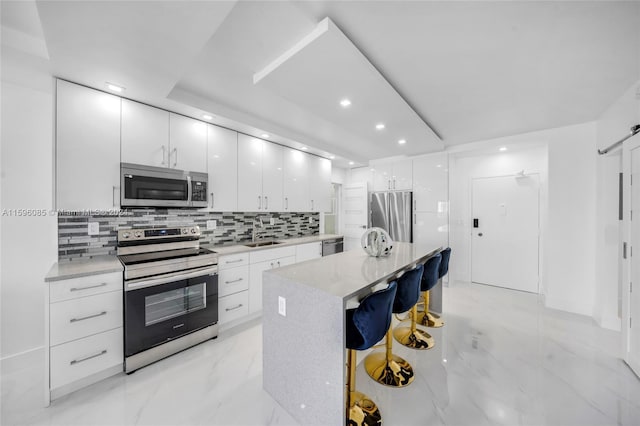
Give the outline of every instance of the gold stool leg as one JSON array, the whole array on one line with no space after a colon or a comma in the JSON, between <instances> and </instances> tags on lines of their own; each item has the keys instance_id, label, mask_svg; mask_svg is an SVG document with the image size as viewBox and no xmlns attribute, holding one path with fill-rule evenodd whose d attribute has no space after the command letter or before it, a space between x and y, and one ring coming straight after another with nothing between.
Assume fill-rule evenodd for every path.
<instances>
[{"instance_id":1,"label":"gold stool leg","mask_svg":"<svg viewBox=\"0 0 640 426\"><path fill-rule=\"evenodd\" d=\"M410 364L402 358L392 353L392 331L390 327L386 335L386 352L374 352L368 355L364 361L365 365L365 369L371 378L381 384L393 387L403 387L409 385L414 379L414 373Z\"/></svg>"},{"instance_id":2,"label":"gold stool leg","mask_svg":"<svg viewBox=\"0 0 640 426\"><path fill-rule=\"evenodd\" d=\"M372 400L362 393L355 390L356 352L353 348L348 350L347 367L348 376L347 379L347 387L346 422L347 426L376 426L382 424L380 412L376 405Z\"/></svg>"},{"instance_id":3,"label":"gold stool leg","mask_svg":"<svg viewBox=\"0 0 640 426\"><path fill-rule=\"evenodd\" d=\"M425 331L417 329L416 325L417 309L417 305L414 305L411 310L410 319L411 317L411 323L410 327L400 325L393 330L393 335L398 342L403 345L415 349L421 349L421 350L434 348L435 342L434 338Z\"/></svg>"},{"instance_id":4,"label":"gold stool leg","mask_svg":"<svg viewBox=\"0 0 640 426\"><path fill-rule=\"evenodd\" d=\"M430 313L428 308L429 304L429 291L425 291L423 294L424 301L423 303L425 307L423 312L419 312L417 315L417 323L423 326L434 328L439 328L443 326L444 322L438 314Z\"/></svg>"}]
</instances>

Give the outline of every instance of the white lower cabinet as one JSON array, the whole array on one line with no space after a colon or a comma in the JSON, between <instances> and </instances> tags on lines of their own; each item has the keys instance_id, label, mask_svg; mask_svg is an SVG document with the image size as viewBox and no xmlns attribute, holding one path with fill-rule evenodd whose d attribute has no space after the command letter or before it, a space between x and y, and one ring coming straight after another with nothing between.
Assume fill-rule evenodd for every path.
<instances>
[{"instance_id":1,"label":"white lower cabinet","mask_svg":"<svg viewBox=\"0 0 640 426\"><path fill-rule=\"evenodd\" d=\"M300 262L304 261L318 258L322 257L322 242L315 242L311 243L303 244L296 246L296 262Z\"/></svg>"},{"instance_id":2,"label":"white lower cabinet","mask_svg":"<svg viewBox=\"0 0 640 426\"><path fill-rule=\"evenodd\" d=\"M49 282L45 309L47 313L45 317L47 334L46 345L48 356L47 370L45 376L47 404L53 399L122 371L123 363L123 304L122 273L118 272Z\"/></svg>"},{"instance_id":3,"label":"white lower cabinet","mask_svg":"<svg viewBox=\"0 0 640 426\"><path fill-rule=\"evenodd\" d=\"M219 314L219 324L221 325L249 315L249 294L248 289L237 293L222 297L219 298L218 310Z\"/></svg>"},{"instance_id":4,"label":"white lower cabinet","mask_svg":"<svg viewBox=\"0 0 640 426\"><path fill-rule=\"evenodd\" d=\"M271 249L258 251L250 253L249 262L250 262L249 269L250 284L249 289L249 313L254 313L262 310L262 273L267 270L289 265L296 262L295 253L295 246L288 246Z\"/></svg>"}]
</instances>

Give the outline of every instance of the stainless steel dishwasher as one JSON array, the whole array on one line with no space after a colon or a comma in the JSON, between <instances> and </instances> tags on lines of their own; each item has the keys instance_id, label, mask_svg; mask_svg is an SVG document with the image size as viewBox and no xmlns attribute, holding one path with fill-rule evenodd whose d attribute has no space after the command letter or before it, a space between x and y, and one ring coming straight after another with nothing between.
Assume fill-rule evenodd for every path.
<instances>
[{"instance_id":1,"label":"stainless steel dishwasher","mask_svg":"<svg viewBox=\"0 0 640 426\"><path fill-rule=\"evenodd\" d=\"M322 256L325 256L329 255L343 252L343 238L342 237L338 238L330 239L322 241Z\"/></svg>"}]
</instances>

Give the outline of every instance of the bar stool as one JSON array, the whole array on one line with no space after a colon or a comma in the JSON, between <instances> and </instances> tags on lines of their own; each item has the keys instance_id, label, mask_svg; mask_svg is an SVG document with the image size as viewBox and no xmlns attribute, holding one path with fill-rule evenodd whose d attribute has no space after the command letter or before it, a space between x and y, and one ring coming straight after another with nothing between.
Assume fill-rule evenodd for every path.
<instances>
[{"instance_id":1,"label":"bar stool","mask_svg":"<svg viewBox=\"0 0 640 426\"><path fill-rule=\"evenodd\" d=\"M448 271L448 266L451 252L451 248L447 247L438 254L441 258L434 270L427 273L425 265L425 271L422 282L421 289L423 292L424 310L418 314L417 321L419 324L427 327L436 328L442 327L444 323L439 315L429 312L430 293L429 292Z\"/></svg>"},{"instance_id":2,"label":"bar stool","mask_svg":"<svg viewBox=\"0 0 640 426\"><path fill-rule=\"evenodd\" d=\"M386 289L377 291L365 297L357 308L346 310L346 345L348 349L347 366L348 375L347 380L347 396L346 413L347 425L381 425L381 416L379 410L374 402L364 394L355 390L356 351L368 349L380 341L390 327L391 321L393 302L395 298L398 284L393 280Z\"/></svg>"},{"instance_id":3,"label":"bar stool","mask_svg":"<svg viewBox=\"0 0 640 426\"><path fill-rule=\"evenodd\" d=\"M396 340L403 345L415 349L430 349L435 345L435 341L433 337L425 331L417 328L417 303L420 297L420 287L422 282L424 282L424 274L428 273L437 278L437 271L441 256L438 254L432 257L423 265L419 265L418 267L402 276L399 280L399 286L403 286L401 280L405 278L407 288L413 290L415 287L415 300L411 308L409 316L410 320L410 326L404 326L401 324L394 329L393 334Z\"/></svg>"},{"instance_id":4,"label":"bar stool","mask_svg":"<svg viewBox=\"0 0 640 426\"><path fill-rule=\"evenodd\" d=\"M386 352L373 352L364 359L365 369L371 378L384 385L395 387L403 387L408 385L414 380L414 374L413 369L407 361L400 357L392 353L392 329L390 327L387 331L385 344L386 348ZM423 265L418 265L415 269L404 274L398 280L398 287L393 304L393 313L398 313L405 312L415 305L419 298L419 290L420 278L423 269ZM418 334L411 337L420 340Z\"/></svg>"}]
</instances>

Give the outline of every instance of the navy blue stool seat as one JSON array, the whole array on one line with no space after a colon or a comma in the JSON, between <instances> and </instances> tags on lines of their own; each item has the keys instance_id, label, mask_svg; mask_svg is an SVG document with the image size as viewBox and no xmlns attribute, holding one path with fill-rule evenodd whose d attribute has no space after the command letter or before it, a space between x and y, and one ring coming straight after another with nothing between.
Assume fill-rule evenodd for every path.
<instances>
[{"instance_id":1,"label":"navy blue stool seat","mask_svg":"<svg viewBox=\"0 0 640 426\"><path fill-rule=\"evenodd\" d=\"M375 403L369 397L355 390L356 350L366 350L373 346L384 337L391 324L393 302L395 298L398 284L393 280L386 289L377 291L369 295L362 300L357 308L346 310L346 346L348 350L347 366L348 374L347 386L348 390L346 418L346 425L381 425L381 415Z\"/></svg>"},{"instance_id":2,"label":"navy blue stool seat","mask_svg":"<svg viewBox=\"0 0 640 426\"><path fill-rule=\"evenodd\" d=\"M437 255L429 259L425 265L425 272L422 279L421 288L423 292L423 302L424 308L417 316L417 321L420 325L433 328L438 328L443 326L444 322L439 315L429 312L430 293L429 292L433 287L439 283L441 278L448 272L448 266L451 250L450 248L446 248Z\"/></svg>"},{"instance_id":3,"label":"navy blue stool seat","mask_svg":"<svg viewBox=\"0 0 640 426\"><path fill-rule=\"evenodd\" d=\"M433 337L423 330L418 329L416 320L417 316L417 304L420 297L421 283L424 282L424 274L427 273L427 267L432 268L433 263L440 260L438 254L428 260L426 265L420 265L413 270L402 276L399 280L399 287L398 294L402 288L406 293L404 300L397 302L401 298L396 294L396 302L394 302L394 313L398 313L405 312L410 310L410 327L402 324L395 328L393 334L396 340L403 345L415 349L431 349L435 344Z\"/></svg>"},{"instance_id":4,"label":"navy blue stool seat","mask_svg":"<svg viewBox=\"0 0 640 426\"><path fill-rule=\"evenodd\" d=\"M414 374L413 369L407 361L400 357L392 353L392 345L393 337L391 328L387 330L386 343L386 352L374 352L368 355L365 359L365 369L370 376L379 383L389 386L396 387L401 387L409 385L414 380ZM403 274L398 280L398 287L393 304L393 313L405 312L414 306L419 298L419 287L423 269L423 265L418 265L416 268ZM418 330L411 338L423 343L422 336L417 336Z\"/></svg>"}]
</instances>

